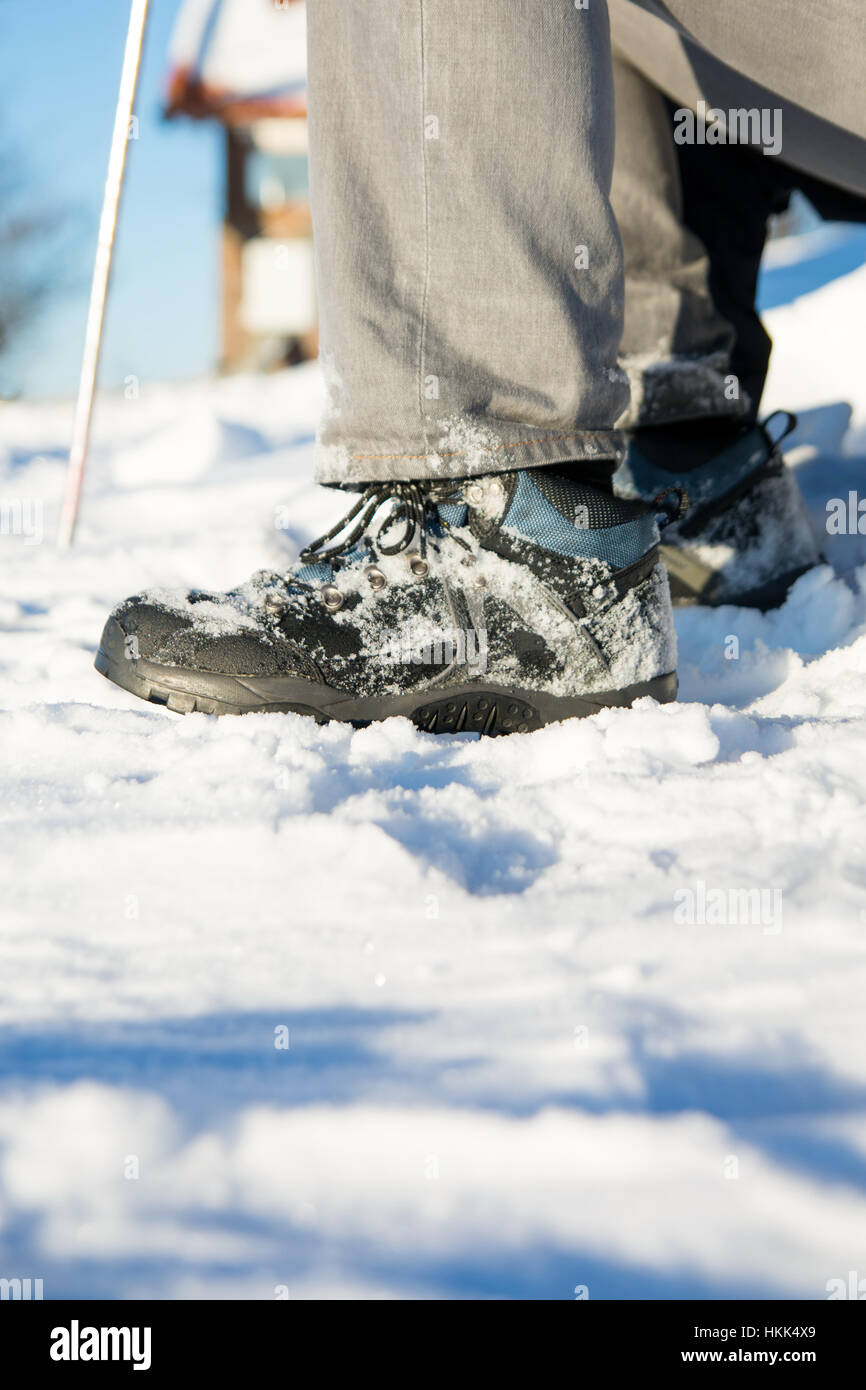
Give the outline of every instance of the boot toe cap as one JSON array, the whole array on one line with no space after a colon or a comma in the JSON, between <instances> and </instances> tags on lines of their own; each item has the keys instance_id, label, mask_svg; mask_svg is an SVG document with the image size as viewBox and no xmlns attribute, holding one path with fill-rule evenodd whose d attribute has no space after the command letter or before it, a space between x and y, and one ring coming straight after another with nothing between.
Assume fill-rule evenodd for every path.
<instances>
[{"instance_id":1,"label":"boot toe cap","mask_svg":"<svg viewBox=\"0 0 866 1390\"><path fill-rule=\"evenodd\" d=\"M106 624L99 647L111 659L141 660L158 665L242 676L296 673L315 677L315 668L299 647L263 623L253 607L240 597L194 592L188 594L154 593L131 597L116 607Z\"/></svg>"}]
</instances>

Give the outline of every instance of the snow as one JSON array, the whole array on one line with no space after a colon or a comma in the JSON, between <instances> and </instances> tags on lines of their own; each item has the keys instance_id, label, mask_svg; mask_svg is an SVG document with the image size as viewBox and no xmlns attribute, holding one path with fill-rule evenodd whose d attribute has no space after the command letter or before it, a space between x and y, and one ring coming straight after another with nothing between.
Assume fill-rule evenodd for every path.
<instances>
[{"instance_id":1,"label":"snow","mask_svg":"<svg viewBox=\"0 0 866 1390\"><path fill-rule=\"evenodd\" d=\"M80 536L71 555L53 549L72 406L21 402L0 407L0 490L4 584L0 598L2 965L0 972L0 1275L44 1278L46 1296L312 1298L515 1297L826 1297L827 1281L863 1270L866 1217L866 952L866 536L825 536L826 501L861 486L866 420L862 351L866 271L861 268L767 314L777 349L765 407L806 409L791 452L830 564L803 577L780 612L690 609L679 612L681 698L498 740L421 735L404 719L358 731L292 716L180 717L125 695L91 668L104 615L124 595L153 587L229 587L261 567L279 568L342 513L346 498L312 486L312 433L326 393L316 366L273 377L136 390L100 401Z\"/></svg>"}]
</instances>

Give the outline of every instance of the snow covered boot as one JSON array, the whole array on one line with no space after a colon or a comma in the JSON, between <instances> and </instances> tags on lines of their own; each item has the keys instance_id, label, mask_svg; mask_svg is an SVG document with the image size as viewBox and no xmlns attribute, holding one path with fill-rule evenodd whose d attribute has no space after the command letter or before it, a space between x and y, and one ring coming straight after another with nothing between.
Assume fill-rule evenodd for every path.
<instances>
[{"instance_id":1,"label":"snow covered boot","mask_svg":"<svg viewBox=\"0 0 866 1390\"><path fill-rule=\"evenodd\" d=\"M614 488L618 496L649 501L674 485L686 491L689 504L684 516L667 530L661 552L668 568L673 604L732 604L768 610L781 604L795 579L822 560L797 481L785 466L779 445L796 424L795 416L779 411L786 419L785 429L774 438L771 427L774 415L762 424L709 425L705 422L635 430L630 437L625 460L614 477Z\"/></svg>"},{"instance_id":2,"label":"snow covered boot","mask_svg":"<svg viewBox=\"0 0 866 1390\"><path fill-rule=\"evenodd\" d=\"M130 599L116 609L105 627L95 665L105 676L136 695L179 712L233 713L287 711L360 725L401 714L429 732L521 733L564 718L591 714L606 706L626 706L644 695L668 702L676 696L675 641L667 578L658 554L659 530L653 510L575 481L567 465L450 482L385 482L368 485L343 521L307 549L289 574L263 571L229 594L152 592Z\"/></svg>"}]
</instances>

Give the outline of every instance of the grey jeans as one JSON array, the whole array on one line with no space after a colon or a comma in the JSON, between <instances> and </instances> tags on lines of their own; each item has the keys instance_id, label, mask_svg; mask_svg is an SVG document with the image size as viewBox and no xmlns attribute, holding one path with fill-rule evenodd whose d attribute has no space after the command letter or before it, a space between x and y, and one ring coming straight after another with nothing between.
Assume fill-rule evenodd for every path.
<instances>
[{"instance_id":1,"label":"grey jeans","mask_svg":"<svg viewBox=\"0 0 866 1390\"><path fill-rule=\"evenodd\" d=\"M560 461L616 457L623 423L746 411L749 403L729 375L731 331L709 296L705 248L682 224L671 122L660 91L693 106L705 90L690 54L718 59L710 95L720 106L727 74L773 85L763 98L807 118L849 146L845 167L866 147L860 66L866 49L865 0L727 0L723 22L717 0L643 0L642 13L628 0L612 0L616 54L612 55L606 0L312 0L308 18L311 176L320 304L321 354L330 398L319 441L319 481L352 485L375 479L467 476ZM646 76L647 61L661 70L657 90ZM618 159L614 178L614 87ZM767 42L768 14L779 27Z\"/></svg>"}]
</instances>

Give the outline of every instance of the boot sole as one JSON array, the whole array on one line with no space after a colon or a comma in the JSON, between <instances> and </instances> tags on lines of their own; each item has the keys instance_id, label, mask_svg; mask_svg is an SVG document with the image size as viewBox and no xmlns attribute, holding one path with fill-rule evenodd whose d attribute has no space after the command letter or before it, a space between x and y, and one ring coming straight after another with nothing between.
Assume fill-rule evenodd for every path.
<instances>
[{"instance_id":1,"label":"boot sole","mask_svg":"<svg viewBox=\"0 0 866 1390\"><path fill-rule=\"evenodd\" d=\"M452 733L466 730L492 735L528 732L567 718L587 717L606 707L626 707L646 695L664 704L676 700L678 678L674 672L620 690L576 696L557 696L543 692L506 688L484 679L449 686L442 690L359 698L300 677L231 675L165 666L125 655L123 630L114 618L108 620L94 664L97 670L120 687L145 700L183 714L197 712L218 715L279 712L304 714L322 724L333 720L361 727L394 716L408 717L421 730L432 733Z\"/></svg>"}]
</instances>

